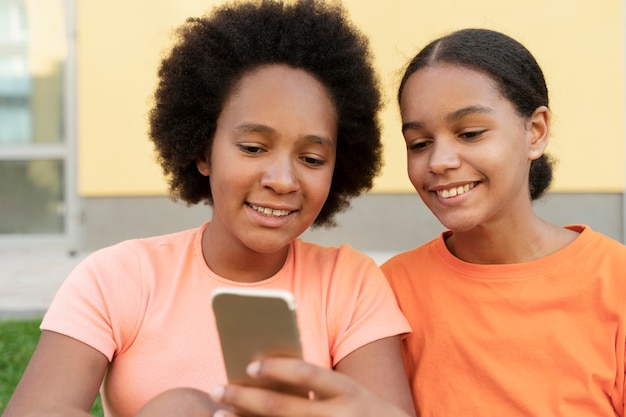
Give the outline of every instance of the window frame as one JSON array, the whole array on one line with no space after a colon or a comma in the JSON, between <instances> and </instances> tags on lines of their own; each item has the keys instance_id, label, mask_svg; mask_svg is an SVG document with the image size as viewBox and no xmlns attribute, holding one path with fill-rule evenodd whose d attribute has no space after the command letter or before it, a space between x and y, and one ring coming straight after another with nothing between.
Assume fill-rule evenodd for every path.
<instances>
[{"instance_id":1,"label":"window frame","mask_svg":"<svg viewBox=\"0 0 626 417\"><path fill-rule=\"evenodd\" d=\"M63 105L62 109L64 140L59 143L8 144L0 146L0 161L29 160L57 159L62 161L63 169L63 200L64 206L63 221L64 227L62 233L50 234L37 233L19 234L0 234L0 249L24 250L48 248L74 253L80 250L80 239L81 205L77 190L77 85L76 44L76 0L63 0L65 19L65 36L67 51L67 56L63 68L62 83Z\"/></svg>"}]
</instances>

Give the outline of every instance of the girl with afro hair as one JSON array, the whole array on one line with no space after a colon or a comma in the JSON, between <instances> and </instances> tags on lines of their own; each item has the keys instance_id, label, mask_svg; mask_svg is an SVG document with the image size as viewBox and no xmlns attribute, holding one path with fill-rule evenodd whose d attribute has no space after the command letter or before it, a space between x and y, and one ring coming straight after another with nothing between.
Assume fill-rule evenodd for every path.
<instances>
[{"instance_id":1,"label":"girl with afro hair","mask_svg":"<svg viewBox=\"0 0 626 417\"><path fill-rule=\"evenodd\" d=\"M399 410L413 414L413 406L403 366L399 339L410 330L383 275L372 259L346 245L328 248L298 239L309 226L333 226L335 214L348 207L350 199L369 189L381 166L381 146L378 113L382 103L366 37L352 25L342 7L313 0L292 2L268 1L225 4L204 17L190 18L178 29L176 42L160 66L154 105L150 113L150 134L174 198L190 204L204 203L212 206L212 218L197 228L167 235L127 241L93 253L75 269L61 287L42 322L42 335L33 357L3 416L14 417L28 414L78 416L87 415L100 387L105 416L209 415L222 406L211 401L208 391L227 382L219 340L210 303L212 291L219 287L290 290L295 296L304 361L350 376Z\"/></svg>"}]
</instances>

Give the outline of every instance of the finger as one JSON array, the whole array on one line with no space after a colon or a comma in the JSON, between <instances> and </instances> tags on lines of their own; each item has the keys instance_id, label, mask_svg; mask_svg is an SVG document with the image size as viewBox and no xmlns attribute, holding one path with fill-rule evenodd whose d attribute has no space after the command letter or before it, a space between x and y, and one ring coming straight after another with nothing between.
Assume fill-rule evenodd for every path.
<instances>
[{"instance_id":1,"label":"finger","mask_svg":"<svg viewBox=\"0 0 626 417\"><path fill-rule=\"evenodd\" d=\"M329 369L325 369L305 362L297 359L277 358L268 358L253 363L249 365L247 370L251 377L269 379L290 385L305 390L312 391L316 399L332 398L338 396L351 396L358 387L354 381L344 375Z\"/></svg>"},{"instance_id":2,"label":"finger","mask_svg":"<svg viewBox=\"0 0 626 417\"><path fill-rule=\"evenodd\" d=\"M297 385L293 385L287 382L283 382L278 379L263 377L258 374L259 362L255 362L246 369L248 373L252 378L240 384L250 387L256 387L292 395L296 395L308 398L312 395L309 389L303 386ZM231 384L239 385L239 383L234 382Z\"/></svg>"},{"instance_id":3,"label":"finger","mask_svg":"<svg viewBox=\"0 0 626 417\"><path fill-rule=\"evenodd\" d=\"M212 399L217 402L234 407L238 415L247 415L251 414L261 416L284 417L300 417L329 416L336 413L330 413L325 404L321 402L314 402L299 396L294 396L261 388L230 385L223 387L216 387L210 393Z\"/></svg>"}]
</instances>

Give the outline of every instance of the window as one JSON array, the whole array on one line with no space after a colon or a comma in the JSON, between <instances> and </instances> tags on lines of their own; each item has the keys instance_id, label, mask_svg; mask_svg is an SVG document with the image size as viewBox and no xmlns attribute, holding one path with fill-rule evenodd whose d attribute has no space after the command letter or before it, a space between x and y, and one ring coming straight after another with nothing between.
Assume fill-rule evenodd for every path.
<instances>
[{"instance_id":1,"label":"window","mask_svg":"<svg viewBox=\"0 0 626 417\"><path fill-rule=\"evenodd\" d=\"M73 97L73 80L70 74L73 63L72 56L73 39L68 38L70 2L62 0L0 0L0 241L13 241L18 237L26 242L54 238L60 243L74 245L75 225L71 222L76 203L74 169L75 151Z\"/></svg>"}]
</instances>

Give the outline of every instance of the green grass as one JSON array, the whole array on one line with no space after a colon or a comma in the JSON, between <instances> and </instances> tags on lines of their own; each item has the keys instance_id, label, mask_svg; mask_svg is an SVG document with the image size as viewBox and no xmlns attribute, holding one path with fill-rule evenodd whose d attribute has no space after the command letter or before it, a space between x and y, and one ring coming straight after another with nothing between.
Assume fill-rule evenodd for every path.
<instances>
[{"instance_id":1,"label":"green grass","mask_svg":"<svg viewBox=\"0 0 626 417\"><path fill-rule=\"evenodd\" d=\"M13 392L23 373L34 350L40 335L39 326L41 319L33 319L29 320L14 320L0 321L0 415L4 411L9 399ZM103 413L101 405L100 398L98 397L91 411L92 415L102 417Z\"/></svg>"}]
</instances>

